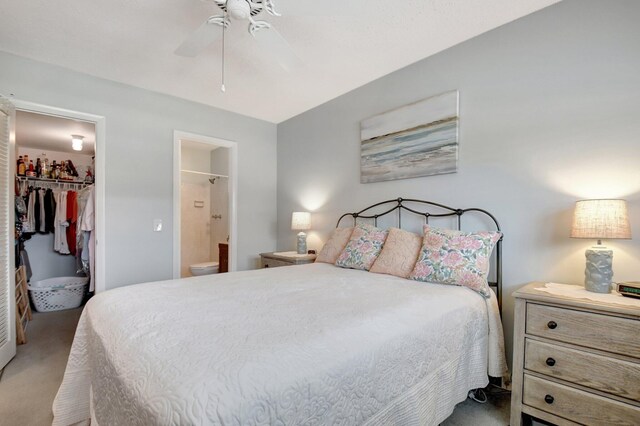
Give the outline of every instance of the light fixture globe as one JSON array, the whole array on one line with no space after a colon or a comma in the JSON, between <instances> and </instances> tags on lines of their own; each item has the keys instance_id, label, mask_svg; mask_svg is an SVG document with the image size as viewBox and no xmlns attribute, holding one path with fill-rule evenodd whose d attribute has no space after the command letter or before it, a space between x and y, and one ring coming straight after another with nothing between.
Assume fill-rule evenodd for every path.
<instances>
[{"instance_id":1,"label":"light fixture globe","mask_svg":"<svg viewBox=\"0 0 640 426\"><path fill-rule=\"evenodd\" d=\"M251 8L249 4L246 0L228 0L226 4L226 8L228 12L234 19L241 20L248 19L251 14Z\"/></svg>"},{"instance_id":2,"label":"light fixture globe","mask_svg":"<svg viewBox=\"0 0 640 426\"><path fill-rule=\"evenodd\" d=\"M83 142L84 136L76 135L72 135L72 149L76 151L82 151L83 147Z\"/></svg>"}]
</instances>

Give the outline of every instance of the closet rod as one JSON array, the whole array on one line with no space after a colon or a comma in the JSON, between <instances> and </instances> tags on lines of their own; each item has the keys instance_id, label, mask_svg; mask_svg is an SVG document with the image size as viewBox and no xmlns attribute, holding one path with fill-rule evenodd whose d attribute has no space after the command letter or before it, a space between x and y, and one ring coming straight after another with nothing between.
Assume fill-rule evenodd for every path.
<instances>
[{"instance_id":1,"label":"closet rod","mask_svg":"<svg viewBox=\"0 0 640 426\"><path fill-rule=\"evenodd\" d=\"M196 174L209 176L223 178L228 178L228 175L224 175L208 173L195 171L182 169L181 172Z\"/></svg>"},{"instance_id":2,"label":"closet rod","mask_svg":"<svg viewBox=\"0 0 640 426\"><path fill-rule=\"evenodd\" d=\"M88 185L92 184L83 181L79 181L60 179L39 178L33 177L17 176L18 181L23 182L39 182L55 184L59 184L82 185Z\"/></svg>"}]
</instances>

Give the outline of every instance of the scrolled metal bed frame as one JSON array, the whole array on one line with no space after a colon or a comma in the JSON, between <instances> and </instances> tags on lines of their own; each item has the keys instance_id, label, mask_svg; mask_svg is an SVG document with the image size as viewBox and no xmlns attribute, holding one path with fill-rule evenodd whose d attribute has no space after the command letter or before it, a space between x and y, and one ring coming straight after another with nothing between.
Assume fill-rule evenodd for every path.
<instances>
[{"instance_id":1,"label":"scrolled metal bed frame","mask_svg":"<svg viewBox=\"0 0 640 426\"><path fill-rule=\"evenodd\" d=\"M486 210L478 208L471 208L459 209L426 200L398 198L380 202L369 206L357 212L343 214L337 221L336 227L339 227L342 220L347 217L351 216L356 224L358 219L373 219L376 227L379 218L397 211L398 228L402 228L402 212L405 211L424 218L425 224L428 224L430 218L457 217L457 229L461 231L462 223L462 217L465 213L474 212L482 214L488 217L495 225L497 231L501 231L500 225L495 217ZM502 243L503 237L496 243L495 258L495 281L489 281L489 285L495 289L499 308L501 313L502 305ZM440 209L441 213L433 213L429 211L423 211L407 206L406 204L424 205L425 209L429 207ZM383 211L379 213L374 213L375 209L386 205L390 206L379 208Z\"/></svg>"}]
</instances>

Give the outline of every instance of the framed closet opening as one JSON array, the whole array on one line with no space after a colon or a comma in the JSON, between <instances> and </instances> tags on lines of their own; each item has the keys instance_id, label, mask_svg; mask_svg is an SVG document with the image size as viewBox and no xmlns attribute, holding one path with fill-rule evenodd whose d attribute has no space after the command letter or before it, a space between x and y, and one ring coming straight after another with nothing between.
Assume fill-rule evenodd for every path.
<instances>
[{"instance_id":1,"label":"framed closet opening","mask_svg":"<svg viewBox=\"0 0 640 426\"><path fill-rule=\"evenodd\" d=\"M23 245L28 257L27 274L30 284L40 283L46 280L53 284L62 285L65 278L87 276L87 294L104 290L104 253L98 246L98 241L103 242L104 218L103 211L104 189L104 117L16 100L12 100L15 106L16 178L18 189L25 198L27 213L26 229L22 230ZM40 212L30 212L29 188L40 198L32 201L34 207L51 194L56 211L51 209L51 204L39 207ZM70 209L67 222L62 217L68 210L61 205L65 202ZM55 304L44 300L42 307L55 308Z\"/></svg>"},{"instance_id":2,"label":"framed closet opening","mask_svg":"<svg viewBox=\"0 0 640 426\"><path fill-rule=\"evenodd\" d=\"M105 121L104 117L5 97L13 112L11 116L12 144L9 152L11 209L15 211L10 231L14 255L11 267L15 267L15 299L27 303L16 303L16 315L11 322L16 331L15 344L25 343L27 357L45 350L57 354L59 348L45 336L58 336L60 326L74 327L81 310L73 308L81 307L92 294L105 290L104 233L104 161ZM18 371L26 365L26 358L21 360L19 351L12 369ZM49 334L47 327L54 327Z\"/></svg>"},{"instance_id":3,"label":"framed closet opening","mask_svg":"<svg viewBox=\"0 0 640 426\"><path fill-rule=\"evenodd\" d=\"M174 145L173 248L173 278L180 278L232 271L236 271L237 235L237 143L213 137L174 130Z\"/></svg>"}]
</instances>

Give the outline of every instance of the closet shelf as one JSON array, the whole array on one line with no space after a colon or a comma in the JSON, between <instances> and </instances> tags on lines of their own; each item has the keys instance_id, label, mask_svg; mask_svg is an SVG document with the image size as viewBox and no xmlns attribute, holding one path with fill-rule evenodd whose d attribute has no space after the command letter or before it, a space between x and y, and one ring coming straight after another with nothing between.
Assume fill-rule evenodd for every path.
<instances>
[{"instance_id":1,"label":"closet shelf","mask_svg":"<svg viewBox=\"0 0 640 426\"><path fill-rule=\"evenodd\" d=\"M57 179L41 178L22 176L16 176L17 179L22 182L38 182L55 183L64 184L85 185L89 185L90 183L85 182L81 180L75 180Z\"/></svg>"},{"instance_id":2,"label":"closet shelf","mask_svg":"<svg viewBox=\"0 0 640 426\"><path fill-rule=\"evenodd\" d=\"M203 175L214 177L223 178L228 178L228 175L224 175L209 173L202 172L189 170L182 169L181 172L188 173Z\"/></svg>"}]
</instances>

